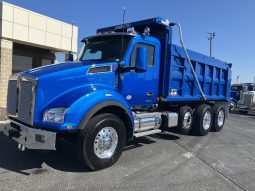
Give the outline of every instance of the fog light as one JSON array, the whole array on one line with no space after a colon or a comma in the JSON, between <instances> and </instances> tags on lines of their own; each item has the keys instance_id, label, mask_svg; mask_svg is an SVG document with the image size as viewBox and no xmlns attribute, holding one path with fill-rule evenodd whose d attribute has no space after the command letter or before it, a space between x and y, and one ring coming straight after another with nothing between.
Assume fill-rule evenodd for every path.
<instances>
[{"instance_id":1,"label":"fog light","mask_svg":"<svg viewBox=\"0 0 255 191\"><path fill-rule=\"evenodd\" d=\"M75 127L71 126L68 126L65 128L69 129L73 129Z\"/></svg>"}]
</instances>

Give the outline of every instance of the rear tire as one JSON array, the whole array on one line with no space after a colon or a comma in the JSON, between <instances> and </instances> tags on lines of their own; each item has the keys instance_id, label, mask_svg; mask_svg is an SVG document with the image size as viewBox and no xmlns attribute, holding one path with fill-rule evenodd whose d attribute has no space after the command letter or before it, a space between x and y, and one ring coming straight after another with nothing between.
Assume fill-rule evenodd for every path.
<instances>
[{"instance_id":1,"label":"rear tire","mask_svg":"<svg viewBox=\"0 0 255 191\"><path fill-rule=\"evenodd\" d=\"M187 106L184 106L180 108L178 120L178 124L177 131L182 134L187 134L191 131L192 127L193 117L193 112L191 108Z\"/></svg>"},{"instance_id":2,"label":"rear tire","mask_svg":"<svg viewBox=\"0 0 255 191\"><path fill-rule=\"evenodd\" d=\"M203 104L199 106L195 112L194 122L194 126L195 130L198 135L203 136L207 135L210 131L212 126L213 117L213 113L211 108L210 106L206 104Z\"/></svg>"},{"instance_id":3,"label":"rear tire","mask_svg":"<svg viewBox=\"0 0 255 191\"><path fill-rule=\"evenodd\" d=\"M107 114L101 114L96 116L91 119L86 127L80 132L77 143L76 148L77 146L77 151L78 157L84 165L88 166L92 170L98 170L106 168L112 165L118 160L122 153L125 145L126 139L126 132L124 124L121 119L114 115L106 113Z\"/></svg>"},{"instance_id":4,"label":"rear tire","mask_svg":"<svg viewBox=\"0 0 255 191\"><path fill-rule=\"evenodd\" d=\"M225 122L226 112L224 105L220 104L215 104L213 107L213 120L212 131L218 132L222 130L223 127Z\"/></svg>"}]
</instances>

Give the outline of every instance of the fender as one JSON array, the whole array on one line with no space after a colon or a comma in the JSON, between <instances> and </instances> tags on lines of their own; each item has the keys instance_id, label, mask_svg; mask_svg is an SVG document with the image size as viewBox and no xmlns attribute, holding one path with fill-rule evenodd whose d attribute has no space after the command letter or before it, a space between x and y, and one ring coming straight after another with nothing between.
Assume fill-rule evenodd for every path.
<instances>
[{"instance_id":1,"label":"fender","mask_svg":"<svg viewBox=\"0 0 255 191\"><path fill-rule=\"evenodd\" d=\"M82 97L72 104L70 108L68 110L65 117L65 121L69 124L75 124L76 129L81 129L85 127L81 127L81 123L86 126L86 125L91 117L97 112L102 109L108 106L116 106L122 108L126 113L129 117L133 125L133 117L132 112L129 105L122 95L115 91L111 90L98 90L89 93Z\"/></svg>"},{"instance_id":2,"label":"fender","mask_svg":"<svg viewBox=\"0 0 255 191\"><path fill-rule=\"evenodd\" d=\"M109 90L113 91L115 90L111 87L106 85L94 84L88 84L90 85L84 84L86 85L76 86L72 87L74 88L67 88L67 90L62 92L62 93L52 96L45 93L42 89L38 89L36 94L37 100L35 104L35 105L34 125L37 127L54 129L61 130L67 129L63 126L62 128L61 124L56 124L48 122L44 122L42 119L42 115L47 109L61 107L70 107L81 98L95 91L104 90ZM71 125L76 125L74 124L68 124Z\"/></svg>"},{"instance_id":3,"label":"fender","mask_svg":"<svg viewBox=\"0 0 255 191\"><path fill-rule=\"evenodd\" d=\"M238 101L236 99L232 98L231 97L230 101L234 101L237 105Z\"/></svg>"}]
</instances>

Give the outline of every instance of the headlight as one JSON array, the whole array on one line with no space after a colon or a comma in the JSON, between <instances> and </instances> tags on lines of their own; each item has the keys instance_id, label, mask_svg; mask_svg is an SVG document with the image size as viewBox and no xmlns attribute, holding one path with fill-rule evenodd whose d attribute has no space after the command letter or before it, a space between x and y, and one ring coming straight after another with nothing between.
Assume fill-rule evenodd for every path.
<instances>
[{"instance_id":1,"label":"headlight","mask_svg":"<svg viewBox=\"0 0 255 191\"><path fill-rule=\"evenodd\" d=\"M64 121L65 114L68 108L62 107L60 108L53 108L46 111L43 116L43 120L49 122L57 123L61 124L65 122Z\"/></svg>"}]
</instances>

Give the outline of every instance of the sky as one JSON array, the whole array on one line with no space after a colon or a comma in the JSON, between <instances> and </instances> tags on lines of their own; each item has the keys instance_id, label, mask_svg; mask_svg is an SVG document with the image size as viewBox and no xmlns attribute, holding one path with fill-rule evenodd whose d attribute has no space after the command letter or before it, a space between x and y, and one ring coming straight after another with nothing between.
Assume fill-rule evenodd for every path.
<instances>
[{"instance_id":1,"label":"sky","mask_svg":"<svg viewBox=\"0 0 255 191\"><path fill-rule=\"evenodd\" d=\"M232 82L236 82L236 77L239 76L239 82L253 82L255 74L255 0L162 0L71 0L5 0L5 1L59 20L70 23L74 20L75 24L79 27L79 40L86 36L90 36L96 33L95 29L122 23L122 19L123 7L126 6L126 22L130 22L159 16L181 24L183 31L184 41L187 48L209 56L209 49L208 32L216 32L216 36L213 40L213 57L226 62L233 64L233 73ZM179 37L176 29L174 29L173 43L179 45ZM78 48L81 48L82 44L81 42Z\"/></svg>"}]
</instances>

